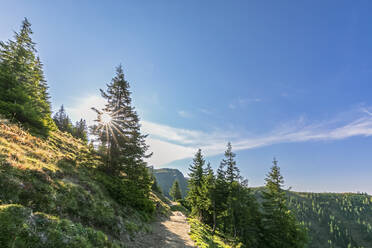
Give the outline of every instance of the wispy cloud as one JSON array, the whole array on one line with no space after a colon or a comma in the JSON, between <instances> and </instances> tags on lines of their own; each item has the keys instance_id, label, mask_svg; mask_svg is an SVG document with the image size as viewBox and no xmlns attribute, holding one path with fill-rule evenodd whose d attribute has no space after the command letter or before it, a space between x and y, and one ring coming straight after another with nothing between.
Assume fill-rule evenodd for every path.
<instances>
[{"instance_id":1,"label":"wispy cloud","mask_svg":"<svg viewBox=\"0 0 372 248\"><path fill-rule=\"evenodd\" d=\"M195 130L181 129L171 127L164 125L156 124L149 122L144 122L143 126L145 131L151 139L164 142L155 147L154 155L150 162L156 165L161 165L169 163L176 160L192 157L197 149L201 148L207 156L222 154L228 141L232 142L235 151L252 149L276 144L315 141L326 141L339 140L357 136L372 136L372 116L363 116L355 120L345 123L338 123L338 125L329 120L319 123L314 123L306 124L303 117L296 121L285 124L265 134L254 136L243 135L238 133L222 131L212 132L203 132ZM177 149L177 153L169 152L173 146Z\"/></svg>"},{"instance_id":2,"label":"wispy cloud","mask_svg":"<svg viewBox=\"0 0 372 248\"><path fill-rule=\"evenodd\" d=\"M370 116L372 116L372 111L367 108L363 107L365 108L361 108L361 111L369 115Z\"/></svg>"},{"instance_id":3,"label":"wispy cloud","mask_svg":"<svg viewBox=\"0 0 372 248\"><path fill-rule=\"evenodd\" d=\"M204 114L209 115L213 114L213 111L205 108L199 108L198 111Z\"/></svg>"},{"instance_id":4,"label":"wispy cloud","mask_svg":"<svg viewBox=\"0 0 372 248\"><path fill-rule=\"evenodd\" d=\"M92 125L97 116L95 112L90 109L93 107L95 107L99 109L103 108L105 104L105 99L97 95L89 95L76 99L76 101L72 102L72 106L69 105L65 106L66 108L67 113L73 121L74 120L78 120L82 118L86 120L88 125Z\"/></svg>"},{"instance_id":5,"label":"wispy cloud","mask_svg":"<svg viewBox=\"0 0 372 248\"><path fill-rule=\"evenodd\" d=\"M275 128L259 135L249 135L234 130L216 129L209 131L194 130L182 128L178 128L145 120L141 121L142 128L141 129L144 134L149 134L146 142L150 145L150 149L154 154L148 161L151 165L159 166L164 165L176 160L191 158L198 148L201 148L207 156L217 155L223 153L227 142L231 140L235 151L251 149L282 143L341 140L356 136L372 136L372 113L371 108L364 107L353 111L348 120L336 118L317 122L309 122L303 117L293 121L282 123ZM92 106L100 108L104 106L104 101L101 97L95 96L87 96L76 101L73 107L66 106L67 112L74 121L82 118L86 119L89 126L96 117L93 111L89 110Z\"/></svg>"},{"instance_id":6,"label":"wispy cloud","mask_svg":"<svg viewBox=\"0 0 372 248\"><path fill-rule=\"evenodd\" d=\"M232 102L228 104L228 107L231 109L236 109L238 107L243 107L251 103L255 103L262 102L262 99L260 98L238 98L232 101Z\"/></svg>"},{"instance_id":7,"label":"wispy cloud","mask_svg":"<svg viewBox=\"0 0 372 248\"><path fill-rule=\"evenodd\" d=\"M184 110L181 110L177 112L179 116L183 117L184 118L190 118L194 116L190 113Z\"/></svg>"}]
</instances>

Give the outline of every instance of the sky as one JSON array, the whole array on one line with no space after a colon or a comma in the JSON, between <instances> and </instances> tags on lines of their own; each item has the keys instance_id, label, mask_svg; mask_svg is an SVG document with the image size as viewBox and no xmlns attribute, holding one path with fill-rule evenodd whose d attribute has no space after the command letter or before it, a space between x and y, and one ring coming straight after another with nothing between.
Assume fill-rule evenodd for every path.
<instances>
[{"instance_id":1,"label":"sky","mask_svg":"<svg viewBox=\"0 0 372 248\"><path fill-rule=\"evenodd\" d=\"M317 1L200 1L196 0L186 1L46 1L6 0L1 3L0 40L5 41L11 38L25 16L32 23L33 37L42 61L54 112L63 103L73 121L83 118L91 123L95 116L91 108L104 106L98 89L104 89L114 75L116 66L122 64L132 92L133 102L141 119L143 133L149 134L147 141L154 154L148 162L158 168L165 167L178 168L186 175L193 156L199 147L215 169L219 166L227 142L231 140L242 175L248 179L251 186L261 186L275 156L285 179L285 187L298 191L333 192L372 192L372 14L372 1L341 1L337 0Z\"/></svg>"}]
</instances>

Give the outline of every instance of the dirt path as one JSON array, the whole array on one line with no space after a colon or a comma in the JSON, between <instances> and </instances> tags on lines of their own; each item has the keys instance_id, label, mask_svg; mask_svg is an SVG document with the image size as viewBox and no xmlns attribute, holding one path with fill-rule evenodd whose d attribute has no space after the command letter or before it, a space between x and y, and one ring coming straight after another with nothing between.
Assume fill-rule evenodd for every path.
<instances>
[{"instance_id":1,"label":"dirt path","mask_svg":"<svg viewBox=\"0 0 372 248\"><path fill-rule=\"evenodd\" d=\"M188 234L190 227L186 220L186 218L181 212L177 211L173 211L169 219L160 220L152 224L152 233L146 235L135 240L135 244L132 244L128 247L135 248L139 247L152 248L193 248L194 246L193 242Z\"/></svg>"}]
</instances>

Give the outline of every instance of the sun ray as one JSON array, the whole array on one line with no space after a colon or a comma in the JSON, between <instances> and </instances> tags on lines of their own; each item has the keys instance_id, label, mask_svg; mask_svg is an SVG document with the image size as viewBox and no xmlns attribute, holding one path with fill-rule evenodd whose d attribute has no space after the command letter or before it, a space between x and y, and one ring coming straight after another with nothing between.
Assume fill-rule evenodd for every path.
<instances>
[{"instance_id":1,"label":"sun ray","mask_svg":"<svg viewBox=\"0 0 372 248\"><path fill-rule=\"evenodd\" d=\"M113 124L112 127L127 141L128 141L128 138L117 128L115 123L111 123Z\"/></svg>"},{"instance_id":2,"label":"sun ray","mask_svg":"<svg viewBox=\"0 0 372 248\"><path fill-rule=\"evenodd\" d=\"M113 138L116 144L119 145L119 144L113 131L111 127L113 125L108 125L109 128Z\"/></svg>"},{"instance_id":3,"label":"sun ray","mask_svg":"<svg viewBox=\"0 0 372 248\"><path fill-rule=\"evenodd\" d=\"M109 137L107 125L105 125L106 137L107 146L109 143Z\"/></svg>"}]
</instances>

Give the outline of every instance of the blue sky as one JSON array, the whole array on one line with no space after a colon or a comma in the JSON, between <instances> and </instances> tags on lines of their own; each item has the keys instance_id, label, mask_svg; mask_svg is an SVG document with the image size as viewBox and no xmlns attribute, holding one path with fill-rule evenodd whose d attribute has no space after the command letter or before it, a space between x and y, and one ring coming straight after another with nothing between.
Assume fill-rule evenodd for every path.
<instances>
[{"instance_id":1,"label":"blue sky","mask_svg":"<svg viewBox=\"0 0 372 248\"><path fill-rule=\"evenodd\" d=\"M0 40L8 40L26 16L33 23L34 37L44 66L54 110L64 103L72 119L85 118L89 121L95 118L90 106L99 106L103 103L98 93L113 76L115 66L122 63L133 93L134 103L142 119L143 131L149 134L148 142L155 154L149 162L157 167L176 167L185 173L197 148L201 147L214 167L218 166L227 141L231 141L237 154L237 160L243 174L253 186L263 185L266 174L270 167L273 156L277 157L286 181L286 186L298 191L367 192L372 193L372 85L372 21L370 1L31 1L6 1L1 3Z\"/></svg>"}]
</instances>

